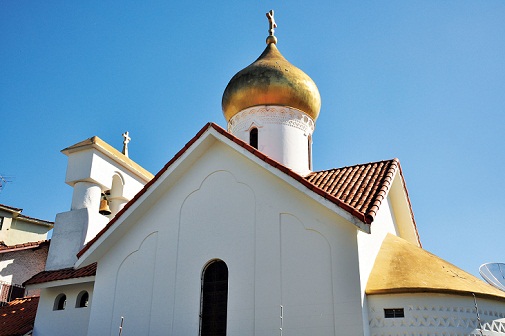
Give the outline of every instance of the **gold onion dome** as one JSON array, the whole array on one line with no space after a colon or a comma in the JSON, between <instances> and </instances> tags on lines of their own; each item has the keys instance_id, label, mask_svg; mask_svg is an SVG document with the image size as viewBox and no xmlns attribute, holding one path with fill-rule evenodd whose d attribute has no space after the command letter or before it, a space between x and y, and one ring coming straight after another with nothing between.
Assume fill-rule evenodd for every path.
<instances>
[{"instance_id":1,"label":"gold onion dome","mask_svg":"<svg viewBox=\"0 0 505 336\"><path fill-rule=\"evenodd\" d=\"M233 76L223 93L222 102L223 113L227 122L239 112L247 108L260 105L275 105L286 106L298 109L306 113L315 121L319 115L321 100L317 86L309 76L286 60L276 47L277 38L273 35L273 28L277 27L273 19L273 10L266 14L270 21L270 34L267 39L267 47L256 61Z\"/></svg>"}]
</instances>

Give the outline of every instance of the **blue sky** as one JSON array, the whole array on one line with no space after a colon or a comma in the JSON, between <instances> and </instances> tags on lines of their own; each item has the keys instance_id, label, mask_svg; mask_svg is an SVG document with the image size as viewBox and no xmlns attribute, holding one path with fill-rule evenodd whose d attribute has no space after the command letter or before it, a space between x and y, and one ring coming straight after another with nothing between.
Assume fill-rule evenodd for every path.
<instances>
[{"instance_id":1,"label":"blue sky","mask_svg":"<svg viewBox=\"0 0 505 336\"><path fill-rule=\"evenodd\" d=\"M505 261L504 227L505 189L504 167L505 75L505 2L500 1L202 1L196 2L164 1L0 1L0 94L1 138L0 174L12 177L0 194L0 203L23 208L26 215L54 221L55 213L69 210L72 189L64 183L66 157L59 150L96 134L120 150L123 132L128 130L131 136L130 157L155 174L208 120L226 126L221 110L221 97L230 77L257 58L264 49L269 27L264 13L271 9L276 11L278 46L285 57L312 77L318 86L322 97L322 107L314 135L314 169L319 170L398 157L401 162L422 242L426 249L474 274L482 262Z\"/></svg>"}]
</instances>

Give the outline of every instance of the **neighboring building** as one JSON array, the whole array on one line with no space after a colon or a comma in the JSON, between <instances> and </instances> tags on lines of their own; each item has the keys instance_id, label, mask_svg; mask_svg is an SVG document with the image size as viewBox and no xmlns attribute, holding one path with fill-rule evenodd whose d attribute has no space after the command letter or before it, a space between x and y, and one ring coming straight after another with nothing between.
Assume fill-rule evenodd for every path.
<instances>
[{"instance_id":1,"label":"neighboring building","mask_svg":"<svg viewBox=\"0 0 505 336\"><path fill-rule=\"evenodd\" d=\"M32 242L46 240L48 233L53 227L54 223L47 221L26 216L22 214L21 215L22 209L8 206L0 204L0 241L9 246L28 242Z\"/></svg>"},{"instance_id":2,"label":"neighboring building","mask_svg":"<svg viewBox=\"0 0 505 336\"><path fill-rule=\"evenodd\" d=\"M36 310L39 299L38 295L40 291L36 289L27 292L23 284L27 280L45 269L49 246L47 238L48 232L55 223L22 215L22 209L12 207L0 204L0 336L9 335L23 335L33 329Z\"/></svg>"},{"instance_id":3,"label":"neighboring building","mask_svg":"<svg viewBox=\"0 0 505 336\"><path fill-rule=\"evenodd\" d=\"M312 172L312 135L320 107L319 91L311 79L285 59L277 49L272 20L266 48L259 58L232 78L223 95L223 112L228 125L228 131L212 123L205 125L154 177L130 159L95 136L62 151L69 157L66 182L74 188L71 210L57 215L45 271L25 282L29 289L42 289L34 330L35 336L56 335L280 335L505 335L505 294L422 249L400 163L396 159ZM110 202L111 214L105 216L99 202Z\"/></svg>"},{"instance_id":4,"label":"neighboring building","mask_svg":"<svg viewBox=\"0 0 505 336\"><path fill-rule=\"evenodd\" d=\"M16 298L20 298L26 295L38 295L40 291L36 290L25 293L24 282L45 269L45 265L48 253L49 243L48 239L43 241L31 242L10 246L0 243L0 304L8 302Z\"/></svg>"}]
</instances>

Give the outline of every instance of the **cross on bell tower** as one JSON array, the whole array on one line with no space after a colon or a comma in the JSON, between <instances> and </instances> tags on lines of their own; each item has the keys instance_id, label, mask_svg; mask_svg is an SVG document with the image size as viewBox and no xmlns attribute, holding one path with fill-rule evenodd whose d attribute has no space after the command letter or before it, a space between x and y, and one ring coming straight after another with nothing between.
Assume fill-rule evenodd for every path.
<instances>
[{"instance_id":1,"label":"cross on bell tower","mask_svg":"<svg viewBox=\"0 0 505 336\"><path fill-rule=\"evenodd\" d=\"M124 154L127 158L128 156L128 145L131 139L129 136L129 132L127 130L126 132L122 134L123 138L124 138L123 145L122 154Z\"/></svg>"}]
</instances>

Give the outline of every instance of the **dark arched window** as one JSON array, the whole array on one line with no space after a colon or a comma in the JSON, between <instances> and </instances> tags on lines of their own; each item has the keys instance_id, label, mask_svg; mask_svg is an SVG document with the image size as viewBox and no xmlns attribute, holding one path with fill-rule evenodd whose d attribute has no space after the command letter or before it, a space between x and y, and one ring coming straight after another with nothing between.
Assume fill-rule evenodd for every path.
<instances>
[{"instance_id":1,"label":"dark arched window","mask_svg":"<svg viewBox=\"0 0 505 336\"><path fill-rule=\"evenodd\" d=\"M87 307L88 307L89 295L87 291L82 291L78 294L76 302L76 308Z\"/></svg>"},{"instance_id":2,"label":"dark arched window","mask_svg":"<svg viewBox=\"0 0 505 336\"><path fill-rule=\"evenodd\" d=\"M64 310L66 305L66 295L62 293L57 296L54 302L53 310Z\"/></svg>"},{"instance_id":3,"label":"dark arched window","mask_svg":"<svg viewBox=\"0 0 505 336\"><path fill-rule=\"evenodd\" d=\"M258 129L256 128L254 128L250 130L250 139L249 144L255 148L258 149Z\"/></svg>"},{"instance_id":4,"label":"dark arched window","mask_svg":"<svg viewBox=\"0 0 505 336\"><path fill-rule=\"evenodd\" d=\"M201 336L222 336L226 335L227 310L228 284L228 269L225 262L217 260L208 264L204 270L202 276L201 312Z\"/></svg>"}]
</instances>

